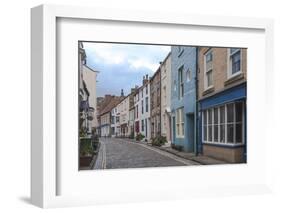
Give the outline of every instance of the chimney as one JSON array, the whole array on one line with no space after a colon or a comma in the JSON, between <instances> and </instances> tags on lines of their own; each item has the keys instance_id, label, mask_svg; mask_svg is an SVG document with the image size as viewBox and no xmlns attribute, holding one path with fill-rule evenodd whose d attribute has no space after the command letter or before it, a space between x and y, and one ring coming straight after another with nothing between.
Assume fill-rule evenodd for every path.
<instances>
[{"instance_id":1,"label":"chimney","mask_svg":"<svg viewBox=\"0 0 281 213\"><path fill-rule=\"evenodd\" d=\"M148 81L148 75L147 73L144 77L143 75L143 85L145 85Z\"/></svg>"},{"instance_id":2,"label":"chimney","mask_svg":"<svg viewBox=\"0 0 281 213\"><path fill-rule=\"evenodd\" d=\"M122 88L121 90L121 97L125 96L124 95L124 92Z\"/></svg>"}]
</instances>

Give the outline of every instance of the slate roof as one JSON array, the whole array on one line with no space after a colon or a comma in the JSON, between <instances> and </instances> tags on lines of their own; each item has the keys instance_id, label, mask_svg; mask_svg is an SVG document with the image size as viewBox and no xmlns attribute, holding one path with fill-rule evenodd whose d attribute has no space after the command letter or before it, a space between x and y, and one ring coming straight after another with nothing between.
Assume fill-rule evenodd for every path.
<instances>
[{"instance_id":1,"label":"slate roof","mask_svg":"<svg viewBox=\"0 0 281 213\"><path fill-rule=\"evenodd\" d=\"M124 99L124 97L116 96L107 96L101 104L100 107L100 112L99 114L100 116L109 112L119 103Z\"/></svg>"}]
</instances>

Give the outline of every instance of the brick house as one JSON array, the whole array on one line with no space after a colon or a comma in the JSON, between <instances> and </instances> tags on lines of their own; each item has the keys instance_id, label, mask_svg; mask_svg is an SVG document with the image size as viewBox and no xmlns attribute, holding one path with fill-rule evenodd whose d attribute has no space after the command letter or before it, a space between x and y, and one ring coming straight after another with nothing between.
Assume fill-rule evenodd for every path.
<instances>
[{"instance_id":1,"label":"brick house","mask_svg":"<svg viewBox=\"0 0 281 213\"><path fill-rule=\"evenodd\" d=\"M246 162L246 95L247 53L247 49L231 48L218 48L198 47L198 89L199 111L199 121L198 150L205 155L233 163Z\"/></svg>"},{"instance_id":2,"label":"brick house","mask_svg":"<svg viewBox=\"0 0 281 213\"><path fill-rule=\"evenodd\" d=\"M160 67L159 67L150 80L150 99L151 97L150 106L150 110L151 136L153 138L157 136L161 135L161 71Z\"/></svg>"}]
</instances>

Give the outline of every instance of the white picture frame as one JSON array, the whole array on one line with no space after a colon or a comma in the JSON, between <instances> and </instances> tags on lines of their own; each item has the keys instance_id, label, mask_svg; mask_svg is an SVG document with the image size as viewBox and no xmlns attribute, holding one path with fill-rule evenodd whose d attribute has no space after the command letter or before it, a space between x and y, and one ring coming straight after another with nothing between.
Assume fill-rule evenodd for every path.
<instances>
[{"instance_id":1,"label":"white picture frame","mask_svg":"<svg viewBox=\"0 0 281 213\"><path fill-rule=\"evenodd\" d=\"M114 181L114 175L120 182L120 188L112 184L96 190L100 193L92 194L74 193L59 194L58 189L62 179L58 175L62 168L58 164L59 155L57 143L57 88L60 83L57 78L57 26L57 21L61 18L71 20L97 20L102 22L118 21L121 27L123 23L130 23L141 24L143 28L150 24L154 26L164 27L171 30L177 27L196 27L202 30L234 31L244 30L257 32L259 41L263 41L261 59L256 63L261 63L257 69L261 76L252 81L250 85L249 96L250 109L258 101L250 96L255 88L260 87L260 106L255 109L255 113L263 112L265 105L270 108L273 101L269 94L269 90L272 86L273 70L273 21L269 19L232 17L226 17L165 13L141 11L131 11L96 8L67 6L42 5L31 9L31 51L32 61L31 65L32 82L31 95L32 99L31 108L32 115L31 122L31 202L42 208L124 202L137 202L147 200L159 200L218 195L220 196L249 194L270 192L272 175L270 168L270 160L265 160L258 170L257 168L258 156L261 150L260 140L268 138L270 131L267 127L263 133L259 131L262 127L254 124L254 116L249 115L249 123L253 118L253 126L248 128L249 134L254 131L258 132L258 136L250 135L248 139L257 141L258 149L249 150L253 157L247 165L231 165L211 166L202 168L194 167L155 169L142 169L115 171L103 171L94 174L99 181ZM189 172L191 184L166 181L165 187L161 181L154 185L136 184L135 189L131 189L134 184L131 179L137 180L141 177L162 177L164 171L168 180L177 177L187 177ZM231 184L227 181L211 183L217 176L210 173L218 173L222 176L232 172L242 172L242 178ZM208 183L202 183L206 174L210 174ZM249 56L249 68L256 66ZM82 180L87 180L88 173L84 172ZM271 144L266 140L264 147L268 148ZM267 123L269 118L262 116L262 120ZM262 157L266 159L270 153L266 152ZM208 43L208 38L199 44ZM259 175L252 182L250 181L255 175ZM73 185L73 191L77 190ZM90 188L92 183L88 183Z\"/></svg>"}]
</instances>

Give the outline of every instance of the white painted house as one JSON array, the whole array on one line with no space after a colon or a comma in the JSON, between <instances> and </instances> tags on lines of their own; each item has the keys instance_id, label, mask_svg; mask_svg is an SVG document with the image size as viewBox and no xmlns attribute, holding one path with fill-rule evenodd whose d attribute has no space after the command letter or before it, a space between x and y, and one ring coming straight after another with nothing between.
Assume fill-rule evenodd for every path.
<instances>
[{"instance_id":1,"label":"white painted house","mask_svg":"<svg viewBox=\"0 0 281 213\"><path fill-rule=\"evenodd\" d=\"M85 64L83 66L83 79L87 87L89 94L88 101L89 107L88 124L89 132L91 132L93 128L97 128L98 124L97 119L97 103L96 88L96 84L97 74L98 72L92 69Z\"/></svg>"},{"instance_id":2,"label":"white painted house","mask_svg":"<svg viewBox=\"0 0 281 213\"><path fill-rule=\"evenodd\" d=\"M120 135L120 129L119 114L117 104L117 106L114 107L111 112L111 137L118 137L116 136Z\"/></svg>"},{"instance_id":3,"label":"white painted house","mask_svg":"<svg viewBox=\"0 0 281 213\"><path fill-rule=\"evenodd\" d=\"M135 136L139 133L140 133L145 136L144 140L149 142L150 138L150 83L148 77L148 75L147 75L143 77L143 85L137 89L135 94L134 97L134 101L135 123L134 128L135 126Z\"/></svg>"}]
</instances>

